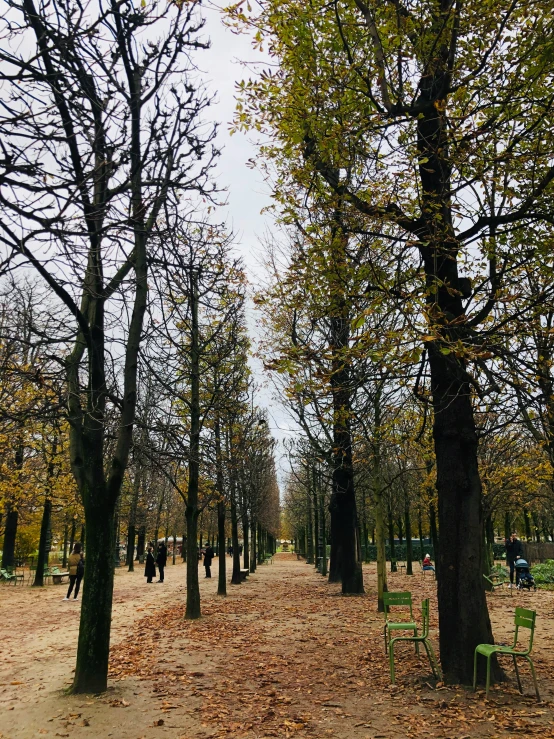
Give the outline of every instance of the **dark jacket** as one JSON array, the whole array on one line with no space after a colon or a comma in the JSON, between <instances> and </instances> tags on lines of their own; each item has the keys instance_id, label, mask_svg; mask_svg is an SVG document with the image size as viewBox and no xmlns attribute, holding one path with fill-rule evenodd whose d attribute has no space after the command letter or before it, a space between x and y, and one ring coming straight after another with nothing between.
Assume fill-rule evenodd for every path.
<instances>
[{"instance_id":1,"label":"dark jacket","mask_svg":"<svg viewBox=\"0 0 554 739\"><path fill-rule=\"evenodd\" d=\"M144 575L146 577L156 577L156 569L153 554L150 552L148 552L146 558L145 570Z\"/></svg>"},{"instance_id":2,"label":"dark jacket","mask_svg":"<svg viewBox=\"0 0 554 739\"><path fill-rule=\"evenodd\" d=\"M165 544L161 544L158 551L156 562L160 567L165 567L167 562L167 549Z\"/></svg>"},{"instance_id":3,"label":"dark jacket","mask_svg":"<svg viewBox=\"0 0 554 739\"><path fill-rule=\"evenodd\" d=\"M203 563L205 567L210 567L214 556L214 551L211 546L208 546L205 551L204 556L204 563Z\"/></svg>"},{"instance_id":4,"label":"dark jacket","mask_svg":"<svg viewBox=\"0 0 554 739\"><path fill-rule=\"evenodd\" d=\"M514 562L518 556L523 556L523 549L522 544L520 540L516 538L516 539L512 541L509 539L505 542L507 562Z\"/></svg>"}]
</instances>

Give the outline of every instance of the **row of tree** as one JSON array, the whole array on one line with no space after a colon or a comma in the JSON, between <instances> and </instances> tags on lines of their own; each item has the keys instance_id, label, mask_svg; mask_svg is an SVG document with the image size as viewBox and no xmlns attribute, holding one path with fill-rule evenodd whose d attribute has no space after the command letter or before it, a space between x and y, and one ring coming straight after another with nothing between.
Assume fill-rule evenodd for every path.
<instances>
[{"instance_id":1,"label":"row of tree","mask_svg":"<svg viewBox=\"0 0 554 739\"><path fill-rule=\"evenodd\" d=\"M261 131L261 161L274 188L276 209L284 230L285 260L273 244L269 251L271 282L259 297L273 333L268 340L268 366L279 374L311 449L331 469L330 534L345 594L362 592L356 484L366 473L371 480L377 549L383 551L388 511L385 491L395 475L432 474L437 493L437 526L440 538L437 563L441 661L448 681L471 680L475 645L493 641L482 578L486 558L484 488L491 501L502 487L502 455L525 458L532 485L523 487L523 497L543 499L547 530L551 530L553 444L554 440L552 203L553 99L551 92L552 6L550 2L375 0L261 0L254 4L235 2L227 9L229 24L253 34L255 46L268 52L273 63L240 84L235 129ZM385 587L383 566L379 567L380 591ZM401 450L411 440L412 453Z\"/></svg>"},{"instance_id":2,"label":"row of tree","mask_svg":"<svg viewBox=\"0 0 554 739\"><path fill-rule=\"evenodd\" d=\"M129 553L140 530L140 509L180 496L184 510L188 564L186 616L200 615L197 560L197 526L202 510L217 505L220 542L224 541L227 503L235 542L241 516L244 539L252 542L254 567L258 546L270 546L278 526L278 494L273 461L273 444L264 416L252 403L247 364L249 346L244 317L245 281L242 265L233 256L228 232L214 220L219 191L212 175L218 152L209 111L212 100L198 74L195 55L208 46L200 4L106 0L91 4L73 0L5 0L0 29L0 83L2 102L0 121L0 262L5 296L2 314L2 491L3 557L12 560L20 510L44 506L43 527L46 533L51 512L82 508L87 557L73 692L98 692L106 689L110 635L115 544L127 502ZM16 315L11 311L17 299L25 307ZM48 548L44 539L39 547L43 557Z\"/></svg>"}]
</instances>

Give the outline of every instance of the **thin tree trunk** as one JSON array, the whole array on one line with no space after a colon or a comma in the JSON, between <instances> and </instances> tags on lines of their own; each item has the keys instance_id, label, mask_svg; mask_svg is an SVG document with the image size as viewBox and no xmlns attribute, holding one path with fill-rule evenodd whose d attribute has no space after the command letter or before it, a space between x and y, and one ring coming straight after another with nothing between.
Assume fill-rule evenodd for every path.
<instances>
[{"instance_id":1,"label":"thin tree trunk","mask_svg":"<svg viewBox=\"0 0 554 739\"><path fill-rule=\"evenodd\" d=\"M190 434L189 457L189 475L186 510L188 552L187 567L187 597L185 619L197 619L201 616L198 572L197 540L198 504L200 463L200 361L199 338L198 309L198 274L192 269L190 277L191 281L190 299L191 309L191 338L190 357L191 369Z\"/></svg>"},{"instance_id":2,"label":"thin tree trunk","mask_svg":"<svg viewBox=\"0 0 554 739\"><path fill-rule=\"evenodd\" d=\"M51 515L52 505L50 497L46 497L44 503L40 534L37 562L37 567L33 586L40 587L44 586L44 571L48 563L48 550L50 535Z\"/></svg>"},{"instance_id":3,"label":"thin tree trunk","mask_svg":"<svg viewBox=\"0 0 554 739\"><path fill-rule=\"evenodd\" d=\"M405 504L405 525L406 547L406 575L413 575L413 569L412 565L413 561L412 534L411 528L410 505L408 497L406 495Z\"/></svg>"},{"instance_id":4,"label":"thin tree trunk","mask_svg":"<svg viewBox=\"0 0 554 739\"><path fill-rule=\"evenodd\" d=\"M137 459L134 479L133 484L133 490L129 515L127 543L127 563L129 572L134 571L135 538L136 534L136 518L141 482L141 468Z\"/></svg>"},{"instance_id":5,"label":"thin tree trunk","mask_svg":"<svg viewBox=\"0 0 554 739\"><path fill-rule=\"evenodd\" d=\"M18 521L18 511L13 504L9 503L6 518L4 533L4 539L2 557L2 568L11 568L15 566L15 549Z\"/></svg>"},{"instance_id":6,"label":"thin tree trunk","mask_svg":"<svg viewBox=\"0 0 554 739\"><path fill-rule=\"evenodd\" d=\"M253 573L256 571L257 561L257 535L257 525L255 520L252 516L251 525L251 545L250 568L250 572Z\"/></svg>"},{"instance_id":7,"label":"thin tree trunk","mask_svg":"<svg viewBox=\"0 0 554 739\"><path fill-rule=\"evenodd\" d=\"M217 505L218 543L218 587L217 594L221 596L227 596L226 582L225 532L226 510L224 492L224 482L223 465L221 445L221 433L219 417L217 417L214 430L216 463L216 479L219 498Z\"/></svg>"},{"instance_id":8,"label":"thin tree trunk","mask_svg":"<svg viewBox=\"0 0 554 739\"><path fill-rule=\"evenodd\" d=\"M388 526L389 542L391 558L391 572L397 572L397 565L395 547L394 525L393 516L391 508L389 503L388 512Z\"/></svg>"}]
</instances>

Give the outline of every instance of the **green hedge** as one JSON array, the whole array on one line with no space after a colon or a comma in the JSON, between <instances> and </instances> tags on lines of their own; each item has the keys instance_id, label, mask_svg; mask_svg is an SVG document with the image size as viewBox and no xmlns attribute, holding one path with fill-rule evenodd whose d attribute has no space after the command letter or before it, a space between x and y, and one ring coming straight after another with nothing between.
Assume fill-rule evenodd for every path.
<instances>
[{"instance_id":1,"label":"green hedge","mask_svg":"<svg viewBox=\"0 0 554 739\"><path fill-rule=\"evenodd\" d=\"M375 545L368 545L367 550L362 544L362 557L364 561L376 562L376 551L377 549ZM395 544L395 558L399 561L406 561L406 542L402 544ZM495 544L493 545L494 559L504 559L506 552L504 544ZM419 541L414 541L412 545L412 556L414 561L421 560L421 554ZM433 561L435 561L434 546L424 540L423 547L423 555L429 553ZM391 559L390 545L387 543L385 547L387 562Z\"/></svg>"}]
</instances>

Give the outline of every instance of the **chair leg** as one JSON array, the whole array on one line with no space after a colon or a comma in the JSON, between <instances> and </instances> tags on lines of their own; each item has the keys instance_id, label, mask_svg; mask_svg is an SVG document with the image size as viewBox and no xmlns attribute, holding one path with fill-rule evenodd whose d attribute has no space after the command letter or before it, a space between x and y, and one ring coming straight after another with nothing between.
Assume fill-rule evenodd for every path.
<instances>
[{"instance_id":1,"label":"chair leg","mask_svg":"<svg viewBox=\"0 0 554 739\"><path fill-rule=\"evenodd\" d=\"M391 682L394 686L395 682L395 678L394 657L394 647L395 639L390 639L388 647L389 659L389 663Z\"/></svg>"},{"instance_id":2,"label":"chair leg","mask_svg":"<svg viewBox=\"0 0 554 739\"><path fill-rule=\"evenodd\" d=\"M385 650L385 654L388 654L387 634L387 625L385 622L384 631L384 640Z\"/></svg>"},{"instance_id":3,"label":"chair leg","mask_svg":"<svg viewBox=\"0 0 554 739\"><path fill-rule=\"evenodd\" d=\"M473 685L473 689L474 693L476 691L477 677L477 660L478 654L477 650L475 650L474 657L474 666Z\"/></svg>"},{"instance_id":4,"label":"chair leg","mask_svg":"<svg viewBox=\"0 0 554 739\"><path fill-rule=\"evenodd\" d=\"M541 699L540 697L536 675L533 663L529 656L526 656L526 658L529 663L533 679L536 695L538 701L542 700Z\"/></svg>"},{"instance_id":5,"label":"chair leg","mask_svg":"<svg viewBox=\"0 0 554 739\"><path fill-rule=\"evenodd\" d=\"M489 691L490 685L491 662L491 660L490 655L487 656L486 678L486 697L488 698Z\"/></svg>"},{"instance_id":6,"label":"chair leg","mask_svg":"<svg viewBox=\"0 0 554 739\"><path fill-rule=\"evenodd\" d=\"M515 670L518 686L518 688L521 695L523 692L517 664L516 656L512 655Z\"/></svg>"},{"instance_id":7,"label":"chair leg","mask_svg":"<svg viewBox=\"0 0 554 739\"><path fill-rule=\"evenodd\" d=\"M442 672L440 666L433 649L431 642L426 639L424 643L434 675L436 679L442 680Z\"/></svg>"},{"instance_id":8,"label":"chair leg","mask_svg":"<svg viewBox=\"0 0 554 739\"><path fill-rule=\"evenodd\" d=\"M419 642L420 641L416 640L414 641L415 647L415 652L419 657ZM414 636L417 640L418 632L417 634L417 628L414 628L413 633L414 631Z\"/></svg>"}]
</instances>

